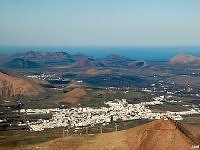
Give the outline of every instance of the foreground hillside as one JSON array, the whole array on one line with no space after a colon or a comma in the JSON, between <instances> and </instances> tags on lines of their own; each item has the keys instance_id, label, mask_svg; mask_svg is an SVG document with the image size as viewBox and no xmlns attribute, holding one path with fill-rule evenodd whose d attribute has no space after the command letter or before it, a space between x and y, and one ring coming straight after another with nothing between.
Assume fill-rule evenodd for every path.
<instances>
[{"instance_id":1,"label":"foreground hillside","mask_svg":"<svg viewBox=\"0 0 200 150\"><path fill-rule=\"evenodd\" d=\"M194 142L190 136L185 133L182 127L175 122L171 120L167 120L161 119L162 120L157 120L137 127L122 131L87 136L83 136L71 137L73 136L58 139L48 142L37 145L30 146L23 149L32 149L36 148L48 150L46 149L76 149L85 150L108 149L131 150L177 150L186 150L190 149Z\"/></svg>"}]
</instances>

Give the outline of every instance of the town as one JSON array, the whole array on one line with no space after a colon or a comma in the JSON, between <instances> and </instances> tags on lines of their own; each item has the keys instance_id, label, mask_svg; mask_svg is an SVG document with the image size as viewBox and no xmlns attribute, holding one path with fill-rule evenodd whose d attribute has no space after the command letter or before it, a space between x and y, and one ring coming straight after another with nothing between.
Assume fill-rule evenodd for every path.
<instances>
[{"instance_id":1,"label":"town","mask_svg":"<svg viewBox=\"0 0 200 150\"><path fill-rule=\"evenodd\" d=\"M31 131L41 131L47 128L66 127L70 128L73 127L80 127L93 126L99 124L105 125L114 122L118 120L125 121L143 119L151 119L170 118L174 120L183 120L183 115L200 114L199 106L194 105L190 106L183 106L188 108L188 111L173 112L169 111L163 112L153 112L148 106L155 105L162 105L168 99L164 96L154 97L152 102L143 102L136 104L131 104L127 103L126 99L120 99L122 100L117 99L110 101L104 102L108 107L95 108L85 107L86 108L78 107L74 107L66 109L57 108L47 109L21 109L19 113L27 115L40 114L51 114L53 118L49 119L38 119L35 123L28 120L25 123L19 122L18 126L28 125ZM179 102L177 101L167 101L172 103Z\"/></svg>"}]
</instances>

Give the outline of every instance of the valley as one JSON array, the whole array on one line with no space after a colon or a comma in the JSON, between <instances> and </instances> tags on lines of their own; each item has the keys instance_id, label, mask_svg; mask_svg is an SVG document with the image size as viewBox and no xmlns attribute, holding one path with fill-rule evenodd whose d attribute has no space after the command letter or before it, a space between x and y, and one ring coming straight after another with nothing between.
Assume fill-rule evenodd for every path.
<instances>
[{"instance_id":1,"label":"valley","mask_svg":"<svg viewBox=\"0 0 200 150\"><path fill-rule=\"evenodd\" d=\"M0 80L1 86L0 91L1 95L0 104L0 145L6 147L13 148L43 142L62 137L65 130L70 136L78 136L90 134L99 134L102 127L103 133L118 130L125 130L123 132L130 128L155 120L165 118L170 118L179 122L193 126L199 126L200 122L200 65L197 61L198 59L191 56L183 57L189 59L189 61L180 62L180 55L177 61L173 58L173 63L169 62L149 61L134 60L116 55L111 55L103 59L99 59L79 54L75 55L71 55L65 52L46 53L30 51L30 52L23 53L7 56L9 58L0 62L1 68L1 76Z\"/></svg>"}]
</instances>

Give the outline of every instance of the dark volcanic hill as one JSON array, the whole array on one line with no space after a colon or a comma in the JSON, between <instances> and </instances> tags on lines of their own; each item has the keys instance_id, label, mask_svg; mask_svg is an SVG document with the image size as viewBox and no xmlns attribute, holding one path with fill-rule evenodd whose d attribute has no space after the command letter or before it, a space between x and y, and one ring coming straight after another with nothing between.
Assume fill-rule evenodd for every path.
<instances>
[{"instance_id":1,"label":"dark volcanic hill","mask_svg":"<svg viewBox=\"0 0 200 150\"><path fill-rule=\"evenodd\" d=\"M106 57L106 58L102 60L102 63L106 66L110 67L114 67L125 66L123 67L127 66L127 64L131 62L131 61L133 61L128 58L113 54Z\"/></svg>"},{"instance_id":2,"label":"dark volcanic hill","mask_svg":"<svg viewBox=\"0 0 200 150\"><path fill-rule=\"evenodd\" d=\"M58 65L67 65L71 64L75 62L75 59L69 54L65 52L55 52L51 53L47 53L46 56L45 55L43 62L44 60L45 64Z\"/></svg>"},{"instance_id":3,"label":"dark volcanic hill","mask_svg":"<svg viewBox=\"0 0 200 150\"><path fill-rule=\"evenodd\" d=\"M44 58L45 56L42 52L28 51L29 52L19 54L19 56L20 56L25 59L34 60L39 60Z\"/></svg>"},{"instance_id":4,"label":"dark volcanic hill","mask_svg":"<svg viewBox=\"0 0 200 150\"><path fill-rule=\"evenodd\" d=\"M133 61L128 63L128 66L131 67L138 67L136 68L146 67L147 66L147 62L143 60L139 60L137 61Z\"/></svg>"},{"instance_id":5,"label":"dark volcanic hill","mask_svg":"<svg viewBox=\"0 0 200 150\"><path fill-rule=\"evenodd\" d=\"M75 62L74 58L69 54L65 52L44 52L28 51L30 52L20 53L13 56L15 59L16 57L25 59L41 63L48 64L56 64L54 65L61 64L70 64Z\"/></svg>"},{"instance_id":6,"label":"dark volcanic hill","mask_svg":"<svg viewBox=\"0 0 200 150\"><path fill-rule=\"evenodd\" d=\"M49 54L46 56L52 59L64 59L73 57L69 54L65 52L55 52L51 53L47 53Z\"/></svg>"},{"instance_id":7,"label":"dark volcanic hill","mask_svg":"<svg viewBox=\"0 0 200 150\"><path fill-rule=\"evenodd\" d=\"M25 59L20 58L16 58L4 64L4 67L11 68L40 68L40 64L36 63L37 62L27 60Z\"/></svg>"},{"instance_id":8,"label":"dark volcanic hill","mask_svg":"<svg viewBox=\"0 0 200 150\"><path fill-rule=\"evenodd\" d=\"M44 52L28 51L30 52L20 53L12 56L12 58L21 58L27 60L36 62L41 64L48 65L72 65L72 67L79 68L99 67L138 67L136 68L145 67L147 64L147 62L140 60L142 61L135 61L126 57L121 56L114 54L108 55L106 58L102 59L98 59L94 57L84 55L84 54L79 53L71 55L65 52Z\"/></svg>"}]
</instances>

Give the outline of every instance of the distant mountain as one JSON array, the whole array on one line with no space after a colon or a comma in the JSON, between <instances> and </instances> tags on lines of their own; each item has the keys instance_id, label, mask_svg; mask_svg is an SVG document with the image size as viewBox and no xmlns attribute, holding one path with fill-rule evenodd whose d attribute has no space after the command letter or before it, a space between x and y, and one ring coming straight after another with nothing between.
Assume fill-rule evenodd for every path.
<instances>
[{"instance_id":1,"label":"distant mountain","mask_svg":"<svg viewBox=\"0 0 200 150\"><path fill-rule=\"evenodd\" d=\"M40 64L36 63L37 62L27 60L22 58L16 58L4 64L5 67L10 68L39 68L40 66Z\"/></svg>"},{"instance_id":2,"label":"distant mountain","mask_svg":"<svg viewBox=\"0 0 200 150\"><path fill-rule=\"evenodd\" d=\"M7 54L1 54L0 52L0 64L2 64L6 62L8 58L9 58Z\"/></svg>"},{"instance_id":3,"label":"distant mountain","mask_svg":"<svg viewBox=\"0 0 200 150\"><path fill-rule=\"evenodd\" d=\"M105 66L114 67L123 66L127 66L128 63L132 61L131 59L121 56L113 54L112 55L108 55L107 57L102 60L102 62Z\"/></svg>"},{"instance_id":4,"label":"distant mountain","mask_svg":"<svg viewBox=\"0 0 200 150\"><path fill-rule=\"evenodd\" d=\"M181 53L182 54L179 54L170 59L169 63L172 64L183 64L196 63L200 63L200 57L196 57L194 56Z\"/></svg>"},{"instance_id":5,"label":"distant mountain","mask_svg":"<svg viewBox=\"0 0 200 150\"><path fill-rule=\"evenodd\" d=\"M73 60L73 57L69 54L65 52L55 52L51 53L47 53L46 58L46 59L58 61L61 60L65 61L69 60Z\"/></svg>"},{"instance_id":6,"label":"distant mountain","mask_svg":"<svg viewBox=\"0 0 200 150\"><path fill-rule=\"evenodd\" d=\"M44 52L28 51L30 52L20 53L19 54L12 56L15 57L26 59L33 61L42 63L47 64L53 65L62 64L70 64L75 62L74 58L69 54L65 52Z\"/></svg>"},{"instance_id":7,"label":"distant mountain","mask_svg":"<svg viewBox=\"0 0 200 150\"><path fill-rule=\"evenodd\" d=\"M92 66L92 65L90 61L85 59L82 59L77 62L76 63L73 67L78 68L87 68Z\"/></svg>"},{"instance_id":8,"label":"distant mountain","mask_svg":"<svg viewBox=\"0 0 200 150\"><path fill-rule=\"evenodd\" d=\"M13 56L13 58L20 58L42 64L47 65L72 65L68 67L72 67L79 68L100 67L138 67L136 68L145 67L147 64L147 62L142 60L137 61L135 60L130 59L126 57L114 54L109 55L105 58L101 59L97 59L97 58L91 56L87 56L83 54L79 53L71 55L66 52L44 52L28 51L30 52L20 53L18 54Z\"/></svg>"},{"instance_id":9,"label":"distant mountain","mask_svg":"<svg viewBox=\"0 0 200 150\"><path fill-rule=\"evenodd\" d=\"M47 53L49 54L48 57L54 58L57 59L62 59L69 58L73 57L69 54L65 52L54 52L52 53Z\"/></svg>"},{"instance_id":10,"label":"distant mountain","mask_svg":"<svg viewBox=\"0 0 200 150\"><path fill-rule=\"evenodd\" d=\"M156 120L146 124L135 127L130 129L114 132L99 134L88 136L71 136L54 140L51 141L29 146L24 149L32 149L36 147L40 147L42 149L65 149L66 147L70 149L79 149L83 150L94 149L104 149L109 150L107 149L130 150L190 150L192 145L196 145L194 141L191 138L187 131L183 128L182 124L176 122L171 120L159 119L161 120ZM195 132L198 132L197 128Z\"/></svg>"},{"instance_id":11,"label":"distant mountain","mask_svg":"<svg viewBox=\"0 0 200 150\"><path fill-rule=\"evenodd\" d=\"M1 71L0 74L0 98L1 100L12 99L16 96L18 95L31 96L35 96L39 94L41 92L43 92L41 88L36 85L36 84L32 82L27 79L8 74L8 73Z\"/></svg>"},{"instance_id":12,"label":"distant mountain","mask_svg":"<svg viewBox=\"0 0 200 150\"><path fill-rule=\"evenodd\" d=\"M83 88L77 88L73 89L73 90L68 92L64 95L64 99L60 101L62 102L60 103L65 103L74 104L78 103L82 97L86 96L87 94L86 90Z\"/></svg>"},{"instance_id":13,"label":"distant mountain","mask_svg":"<svg viewBox=\"0 0 200 150\"><path fill-rule=\"evenodd\" d=\"M9 56L6 54L1 54L0 52L0 56L1 60L3 58L5 58Z\"/></svg>"},{"instance_id":14,"label":"distant mountain","mask_svg":"<svg viewBox=\"0 0 200 150\"><path fill-rule=\"evenodd\" d=\"M88 56L85 55L81 53L77 53L77 54L71 56L77 61L80 60L88 59Z\"/></svg>"},{"instance_id":15,"label":"distant mountain","mask_svg":"<svg viewBox=\"0 0 200 150\"><path fill-rule=\"evenodd\" d=\"M22 55L20 56L25 59L33 60L37 60L42 59L46 56L41 52L29 51L25 53L20 54Z\"/></svg>"},{"instance_id":16,"label":"distant mountain","mask_svg":"<svg viewBox=\"0 0 200 150\"><path fill-rule=\"evenodd\" d=\"M75 60L72 55L69 54L65 52L54 52L52 53L47 53L44 59L45 63L45 64L49 65L47 64L56 65L67 65L71 64L75 62Z\"/></svg>"}]
</instances>

